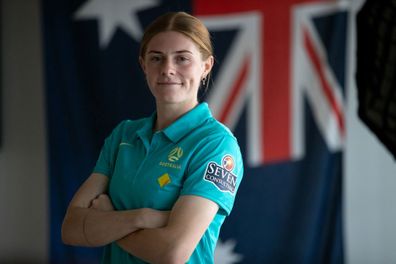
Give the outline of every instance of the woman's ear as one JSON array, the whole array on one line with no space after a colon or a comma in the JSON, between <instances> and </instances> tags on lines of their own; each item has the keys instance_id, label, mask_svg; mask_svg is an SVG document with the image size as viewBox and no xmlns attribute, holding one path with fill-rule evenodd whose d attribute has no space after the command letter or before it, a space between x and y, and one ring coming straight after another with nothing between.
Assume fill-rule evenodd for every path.
<instances>
[{"instance_id":1,"label":"woman's ear","mask_svg":"<svg viewBox=\"0 0 396 264\"><path fill-rule=\"evenodd\" d=\"M146 71L144 61L144 57L143 59L140 55L139 57L139 63L145 75L146 73Z\"/></svg>"},{"instance_id":2,"label":"woman's ear","mask_svg":"<svg viewBox=\"0 0 396 264\"><path fill-rule=\"evenodd\" d=\"M208 75L212 68L214 63L214 58L213 56L209 56L204 62L204 74L202 75L206 76Z\"/></svg>"}]
</instances>

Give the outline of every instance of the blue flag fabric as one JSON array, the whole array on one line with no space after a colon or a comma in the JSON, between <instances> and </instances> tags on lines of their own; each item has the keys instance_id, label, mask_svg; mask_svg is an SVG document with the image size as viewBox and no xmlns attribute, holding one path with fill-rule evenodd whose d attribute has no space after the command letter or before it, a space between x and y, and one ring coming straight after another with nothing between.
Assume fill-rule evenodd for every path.
<instances>
[{"instance_id":1,"label":"blue flag fabric","mask_svg":"<svg viewBox=\"0 0 396 264\"><path fill-rule=\"evenodd\" d=\"M289 4L281 4L277 1L230 2L224 1L170 1L42 0L49 157L50 207L50 263L98 263L102 250L62 245L60 231L62 222L67 206L76 190L91 173L105 138L121 120L145 117L154 111L155 105L138 63L139 42L143 30L153 19L167 11L186 11L202 19L211 32L215 49L216 63L210 90L200 97L208 102L217 118L231 128L239 141L246 165L244 177L232 212L223 225L216 253L216 263L343 263L342 205L343 141L345 133L344 113L348 7L331 1L285 1Z\"/></svg>"}]
</instances>

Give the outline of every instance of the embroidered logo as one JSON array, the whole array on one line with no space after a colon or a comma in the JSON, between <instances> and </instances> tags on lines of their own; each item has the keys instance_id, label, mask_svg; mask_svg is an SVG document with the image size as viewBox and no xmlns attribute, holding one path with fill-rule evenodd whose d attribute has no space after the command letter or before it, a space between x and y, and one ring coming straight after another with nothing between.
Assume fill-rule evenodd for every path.
<instances>
[{"instance_id":1,"label":"embroidered logo","mask_svg":"<svg viewBox=\"0 0 396 264\"><path fill-rule=\"evenodd\" d=\"M183 151L181 147L174 147L176 148L172 149L168 155L168 160L171 162L175 162L179 160L183 155Z\"/></svg>"},{"instance_id":2,"label":"embroidered logo","mask_svg":"<svg viewBox=\"0 0 396 264\"><path fill-rule=\"evenodd\" d=\"M171 183L171 179L168 173L166 173L164 174L157 179L158 182L161 188L162 188L168 184Z\"/></svg>"},{"instance_id":3,"label":"embroidered logo","mask_svg":"<svg viewBox=\"0 0 396 264\"><path fill-rule=\"evenodd\" d=\"M236 186L237 180L237 176L230 171L234 168L234 160L231 155L225 155L222 160L222 166L213 161L209 162L205 171L204 176L204 180L208 181L214 184L220 191L224 192L228 192L234 194Z\"/></svg>"}]
</instances>

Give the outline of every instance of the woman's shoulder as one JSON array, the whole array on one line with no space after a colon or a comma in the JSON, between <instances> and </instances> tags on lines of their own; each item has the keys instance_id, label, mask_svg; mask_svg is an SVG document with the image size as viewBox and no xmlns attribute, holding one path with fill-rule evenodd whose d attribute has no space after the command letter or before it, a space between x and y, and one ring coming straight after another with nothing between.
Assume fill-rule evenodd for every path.
<instances>
[{"instance_id":1,"label":"woman's shoulder","mask_svg":"<svg viewBox=\"0 0 396 264\"><path fill-rule=\"evenodd\" d=\"M152 118L150 117L143 117L145 118L135 119L127 119L123 120L118 124L125 128L134 129L139 129L143 127L149 123L152 122Z\"/></svg>"},{"instance_id":2,"label":"woman's shoulder","mask_svg":"<svg viewBox=\"0 0 396 264\"><path fill-rule=\"evenodd\" d=\"M201 125L197 131L200 135L206 135L204 136L208 139L221 138L231 138L235 140L236 139L232 132L227 126L220 122L216 119L212 117L208 119Z\"/></svg>"},{"instance_id":3,"label":"woman's shoulder","mask_svg":"<svg viewBox=\"0 0 396 264\"><path fill-rule=\"evenodd\" d=\"M134 133L143 128L150 125L151 127L152 118L150 117L144 117L146 118L134 119L135 120L129 119L125 119L119 122L113 130L112 134L117 134L121 136L121 135Z\"/></svg>"}]
</instances>

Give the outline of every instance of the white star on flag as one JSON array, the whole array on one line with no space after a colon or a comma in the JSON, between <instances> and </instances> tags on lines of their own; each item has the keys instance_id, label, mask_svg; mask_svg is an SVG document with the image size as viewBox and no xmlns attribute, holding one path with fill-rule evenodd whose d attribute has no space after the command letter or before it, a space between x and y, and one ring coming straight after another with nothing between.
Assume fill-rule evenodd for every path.
<instances>
[{"instance_id":1,"label":"white star on flag","mask_svg":"<svg viewBox=\"0 0 396 264\"><path fill-rule=\"evenodd\" d=\"M223 242L219 239L216 246L215 250L214 263L217 264L231 264L238 263L243 259L242 255L238 254L233 251L236 244L236 241L232 239L226 240L228 241Z\"/></svg>"},{"instance_id":2,"label":"white star on flag","mask_svg":"<svg viewBox=\"0 0 396 264\"><path fill-rule=\"evenodd\" d=\"M159 4L159 0L119 0L115 1L103 0L88 0L83 6L79 8L75 14L75 19L98 19L100 46L104 49L110 41L113 35L118 27L122 29L138 42L142 35L142 29L137 16L138 11L144 10Z\"/></svg>"}]
</instances>

